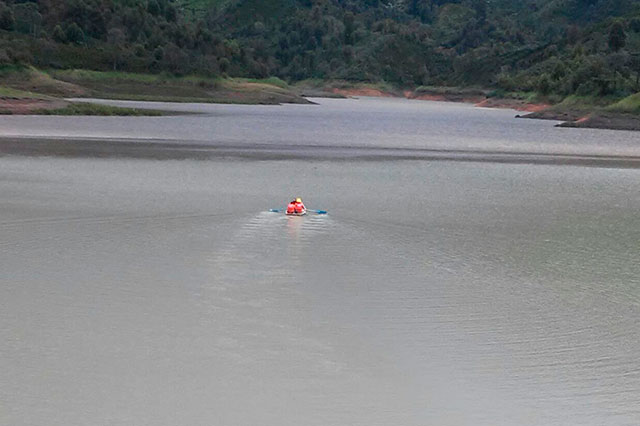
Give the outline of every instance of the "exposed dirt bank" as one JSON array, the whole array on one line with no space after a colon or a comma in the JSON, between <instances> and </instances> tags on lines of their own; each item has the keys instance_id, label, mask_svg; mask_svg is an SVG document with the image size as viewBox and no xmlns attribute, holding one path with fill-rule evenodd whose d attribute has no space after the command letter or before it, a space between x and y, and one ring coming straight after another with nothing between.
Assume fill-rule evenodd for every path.
<instances>
[{"instance_id":1,"label":"exposed dirt bank","mask_svg":"<svg viewBox=\"0 0 640 426\"><path fill-rule=\"evenodd\" d=\"M68 102L61 100L30 99L20 99L0 98L0 114L20 114L24 115L29 114L35 114L41 111L48 110L53 110L66 107Z\"/></svg>"},{"instance_id":2,"label":"exposed dirt bank","mask_svg":"<svg viewBox=\"0 0 640 426\"><path fill-rule=\"evenodd\" d=\"M640 117L632 114L614 113L597 112L581 117L574 121L569 121L559 124L558 127L583 128L592 128L639 131L640 129Z\"/></svg>"},{"instance_id":3,"label":"exposed dirt bank","mask_svg":"<svg viewBox=\"0 0 640 426\"><path fill-rule=\"evenodd\" d=\"M512 109L527 112L536 112L543 111L551 106L545 103L534 103L521 99L492 97L488 97L488 91L480 89L448 88L448 87L419 88L415 90L406 90L402 91L388 90L372 87L327 87L322 89L318 89L313 93L320 98L323 94L332 95L338 95L338 97L355 97L360 96L383 97L402 97L415 100L472 103L479 107Z\"/></svg>"},{"instance_id":4,"label":"exposed dirt bank","mask_svg":"<svg viewBox=\"0 0 640 426\"><path fill-rule=\"evenodd\" d=\"M412 92L405 92L405 98L416 100L433 101L455 102L466 103L471 103L476 104L483 101L486 98L474 96L457 95L443 94L416 94Z\"/></svg>"},{"instance_id":5,"label":"exposed dirt bank","mask_svg":"<svg viewBox=\"0 0 640 426\"><path fill-rule=\"evenodd\" d=\"M560 121L557 127L576 128L590 128L620 130L627 130L640 131L640 116L636 114L608 111L595 108L592 110L564 108L556 106L552 107L521 116L516 117L523 118L542 119Z\"/></svg>"},{"instance_id":6,"label":"exposed dirt bank","mask_svg":"<svg viewBox=\"0 0 640 426\"><path fill-rule=\"evenodd\" d=\"M501 98L492 97L494 98L487 98L475 104L477 107L496 108L514 109L515 110L527 112L540 112L550 107L550 104L538 103L531 103L524 100L517 99Z\"/></svg>"},{"instance_id":7,"label":"exposed dirt bank","mask_svg":"<svg viewBox=\"0 0 640 426\"><path fill-rule=\"evenodd\" d=\"M363 88L335 88L328 90L332 93L346 97L360 96L381 97L398 97L398 94L373 88Z\"/></svg>"},{"instance_id":8,"label":"exposed dirt bank","mask_svg":"<svg viewBox=\"0 0 640 426\"><path fill-rule=\"evenodd\" d=\"M589 112L582 110L558 110L551 107L546 109L545 109L520 116L516 116L519 118L524 118L539 119L559 121L567 122L571 122L576 121L586 116Z\"/></svg>"}]
</instances>

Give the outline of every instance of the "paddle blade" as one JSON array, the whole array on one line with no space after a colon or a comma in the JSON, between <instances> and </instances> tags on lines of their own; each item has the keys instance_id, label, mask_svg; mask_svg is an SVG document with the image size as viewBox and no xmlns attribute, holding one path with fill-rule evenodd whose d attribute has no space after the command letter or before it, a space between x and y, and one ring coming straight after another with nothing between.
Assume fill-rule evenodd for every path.
<instances>
[{"instance_id":1,"label":"paddle blade","mask_svg":"<svg viewBox=\"0 0 640 426\"><path fill-rule=\"evenodd\" d=\"M315 210L315 213L320 214L320 215L327 214L327 211L321 210Z\"/></svg>"},{"instance_id":2,"label":"paddle blade","mask_svg":"<svg viewBox=\"0 0 640 426\"><path fill-rule=\"evenodd\" d=\"M282 211L281 209L272 209L268 210L271 212L275 212L278 213Z\"/></svg>"}]
</instances>

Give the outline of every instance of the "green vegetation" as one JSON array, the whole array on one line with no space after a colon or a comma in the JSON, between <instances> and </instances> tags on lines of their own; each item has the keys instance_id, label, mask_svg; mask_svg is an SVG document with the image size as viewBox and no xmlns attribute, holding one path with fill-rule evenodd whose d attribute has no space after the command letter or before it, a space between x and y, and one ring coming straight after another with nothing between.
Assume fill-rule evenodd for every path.
<instances>
[{"instance_id":1,"label":"green vegetation","mask_svg":"<svg viewBox=\"0 0 640 426\"><path fill-rule=\"evenodd\" d=\"M116 99L179 102L240 103L258 104L263 103L273 104L278 103L306 103L306 101L291 90L285 82L275 77L264 79L230 78L191 76L175 76L167 73L155 74L144 74L108 71L68 70L53 70L49 73L55 79L84 89L87 96Z\"/></svg>"},{"instance_id":2,"label":"green vegetation","mask_svg":"<svg viewBox=\"0 0 640 426\"><path fill-rule=\"evenodd\" d=\"M287 83L275 77L264 79L232 78L189 76L175 76L167 73L149 74L106 71L76 70L78 69L41 71L29 66L11 66L0 67L1 82L0 91L0 109L4 113L12 112L19 114L96 115L149 115L149 111L142 111L71 104L61 98L93 97L102 98L150 101L220 103L263 104L294 103L310 103L305 99L297 94Z\"/></svg>"},{"instance_id":3,"label":"green vegetation","mask_svg":"<svg viewBox=\"0 0 640 426\"><path fill-rule=\"evenodd\" d=\"M282 88L288 88L289 86L286 82L277 77L268 77L270 78L255 79L257 78L244 79L244 82L251 83L266 84L271 85Z\"/></svg>"},{"instance_id":4,"label":"green vegetation","mask_svg":"<svg viewBox=\"0 0 640 426\"><path fill-rule=\"evenodd\" d=\"M335 89L343 81L345 87L384 87L386 91L415 88L426 95L451 88L522 100L560 101L567 97L595 97L613 104L640 91L640 4L633 0L169 0L0 0L0 66L29 69L29 79L2 85L39 93L86 96L106 95L136 99L170 99L270 103L295 99L290 87L324 88ZM636 110L626 101L611 109ZM30 65L50 72L36 72Z\"/></svg>"},{"instance_id":5,"label":"green vegetation","mask_svg":"<svg viewBox=\"0 0 640 426\"><path fill-rule=\"evenodd\" d=\"M64 101L58 98L31 92L0 86L0 114L25 114L48 115L90 115L113 116L156 116L170 114L166 112L154 110L116 107L97 104Z\"/></svg>"},{"instance_id":6,"label":"green vegetation","mask_svg":"<svg viewBox=\"0 0 640 426\"><path fill-rule=\"evenodd\" d=\"M38 109L34 111L35 114L46 115L62 115L71 116L75 115L110 116L157 116L168 115L169 113L161 111L145 109L130 108L116 107L106 105L76 102L61 108L47 109Z\"/></svg>"},{"instance_id":7,"label":"green vegetation","mask_svg":"<svg viewBox=\"0 0 640 426\"><path fill-rule=\"evenodd\" d=\"M635 94L627 97L617 102L610 105L606 108L607 111L616 112L638 114L640 114L640 94Z\"/></svg>"},{"instance_id":8,"label":"green vegetation","mask_svg":"<svg viewBox=\"0 0 640 426\"><path fill-rule=\"evenodd\" d=\"M90 115L119 116L155 116L169 114L161 111L129 108L114 107L104 105L65 101L57 97L29 91L18 89L12 87L0 86L0 114L26 114L49 115ZM24 78L22 83L30 81L28 78Z\"/></svg>"},{"instance_id":9,"label":"green vegetation","mask_svg":"<svg viewBox=\"0 0 640 426\"><path fill-rule=\"evenodd\" d=\"M567 97L555 106L556 109L566 109L588 111L597 108L605 107L608 103L614 102L615 98L605 98L592 95L579 96L577 95L572 95Z\"/></svg>"},{"instance_id":10,"label":"green vegetation","mask_svg":"<svg viewBox=\"0 0 640 426\"><path fill-rule=\"evenodd\" d=\"M44 95L27 91L6 87L0 86L0 99L47 99L48 97Z\"/></svg>"},{"instance_id":11,"label":"green vegetation","mask_svg":"<svg viewBox=\"0 0 640 426\"><path fill-rule=\"evenodd\" d=\"M82 88L53 78L48 74L40 71L30 66L23 66L12 65L8 66L0 66L0 81L2 85L17 90L31 92L40 96L46 95L56 97L70 97L81 96L86 92Z\"/></svg>"},{"instance_id":12,"label":"green vegetation","mask_svg":"<svg viewBox=\"0 0 640 426\"><path fill-rule=\"evenodd\" d=\"M198 74L208 77L228 76L251 78L277 77L288 82L308 79L341 80L375 83L383 81L402 87L433 86L493 87L501 90L566 95L626 96L638 90L640 71L640 7L634 0L454 0L347 0L338 2L327 0L79 0L56 2L49 0L0 0L0 64L32 64L41 69L85 68L142 73Z\"/></svg>"}]
</instances>

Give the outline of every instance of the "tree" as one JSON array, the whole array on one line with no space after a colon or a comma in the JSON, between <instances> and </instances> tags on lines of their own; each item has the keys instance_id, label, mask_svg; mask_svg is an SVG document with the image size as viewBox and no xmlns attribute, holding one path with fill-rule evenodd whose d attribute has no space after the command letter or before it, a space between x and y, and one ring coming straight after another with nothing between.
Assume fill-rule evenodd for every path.
<instances>
[{"instance_id":1,"label":"tree","mask_svg":"<svg viewBox=\"0 0 640 426\"><path fill-rule=\"evenodd\" d=\"M6 65L11 63L12 61L8 53L5 49L0 49L0 65Z\"/></svg>"},{"instance_id":2,"label":"tree","mask_svg":"<svg viewBox=\"0 0 640 426\"><path fill-rule=\"evenodd\" d=\"M540 93L544 95L548 95L551 91L552 87L552 83L550 78L548 74L544 73L539 78L537 82L537 89Z\"/></svg>"},{"instance_id":3,"label":"tree","mask_svg":"<svg viewBox=\"0 0 640 426\"><path fill-rule=\"evenodd\" d=\"M346 44L351 44L353 41L353 33L355 29L355 15L351 12L346 12L343 19L344 25L344 36Z\"/></svg>"},{"instance_id":4,"label":"tree","mask_svg":"<svg viewBox=\"0 0 640 426\"><path fill-rule=\"evenodd\" d=\"M640 55L636 54L636 55L631 56L630 65L631 69L636 73L636 76L634 88L635 91L640 91Z\"/></svg>"},{"instance_id":5,"label":"tree","mask_svg":"<svg viewBox=\"0 0 640 426\"><path fill-rule=\"evenodd\" d=\"M219 68L222 73L226 73L228 70L230 65L230 61L226 58L224 57L219 60Z\"/></svg>"},{"instance_id":6,"label":"tree","mask_svg":"<svg viewBox=\"0 0 640 426\"><path fill-rule=\"evenodd\" d=\"M65 43L67 42L67 38L65 33L61 26L59 24L54 27L54 28L52 36L55 41L61 43Z\"/></svg>"},{"instance_id":7,"label":"tree","mask_svg":"<svg viewBox=\"0 0 640 426\"><path fill-rule=\"evenodd\" d=\"M182 74L188 71L188 56L183 50L173 43L168 43L164 48L164 62L170 71L175 74Z\"/></svg>"},{"instance_id":8,"label":"tree","mask_svg":"<svg viewBox=\"0 0 640 426\"><path fill-rule=\"evenodd\" d=\"M609 45L610 49L616 52L623 48L626 44L626 34L623 26L621 22L617 22L612 25L609 34Z\"/></svg>"},{"instance_id":9,"label":"tree","mask_svg":"<svg viewBox=\"0 0 640 426\"><path fill-rule=\"evenodd\" d=\"M158 48L154 49L153 54L154 58L158 61L160 61L163 59L164 55L164 49L161 47L156 47Z\"/></svg>"},{"instance_id":10,"label":"tree","mask_svg":"<svg viewBox=\"0 0 640 426\"><path fill-rule=\"evenodd\" d=\"M580 37L580 30L578 26L574 25L570 25L567 29L566 33L566 37L567 41L570 45L574 45L575 44L579 41Z\"/></svg>"},{"instance_id":11,"label":"tree","mask_svg":"<svg viewBox=\"0 0 640 426\"><path fill-rule=\"evenodd\" d=\"M12 9L2 4L0 7L0 29L4 30L11 31L15 29L15 18Z\"/></svg>"},{"instance_id":12,"label":"tree","mask_svg":"<svg viewBox=\"0 0 640 426\"><path fill-rule=\"evenodd\" d=\"M84 42L85 38L84 31L83 33L82 29L74 22L67 26L65 33L68 42L76 44L80 44Z\"/></svg>"},{"instance_id":13,"label":"tree","mask_svg":"<svg viewBox=\"0 0 640 426\"><path fill-rule=\"evenodd\" d=\"M116 28L112 28L108 31L107 40L110 45L111 45L112 51L113 71L117 70L117 66L124 48L124 44L126 39L126 35L122 29Z\"/></svg>"},{"instance_id":14,"label":"tree","mask_svg":"<svg viewBox=\"0 0 640 426\"><path fill-rule=\"evenodd\" d=\"M472 5L476 12L476 16L480 22L484 22L486 20L487 12L487 0L472 0Z\"/></svg>"},{"instance_id":15,"label":"tree","mask_svg":"<svg viewBox=\"0 0 640 426\"><path fill-rule=\"evenodd\" d=\"M166 7L165 12L165 19L170 22L175 22L177 18L177 12L176 8L172 5L171 4Z\"/></svg>"},{"instance_id":16,"label":"tree","mask_svg":"<svg viewBox=\"0 0 640 426\"><path fill-rule=\"evenodd\" d=\"M147 6L147 11L152 15L156 16L160 14L161 10L159 5L157 1L155 0L150 0Z\"/></svg>"},{"instance_id":17,"label":"tree","mask_svg":"<svg viewBox=\"0 0 640 426\"><path fill-rule=\"evenodd\" d=\"M23 33L33 35L34 37L38 34L40 26L42 22L42 16L39 12L37 3L19 3L14 6L14 9L16 25L17 30Z\"/></svg>"}]
</instances>

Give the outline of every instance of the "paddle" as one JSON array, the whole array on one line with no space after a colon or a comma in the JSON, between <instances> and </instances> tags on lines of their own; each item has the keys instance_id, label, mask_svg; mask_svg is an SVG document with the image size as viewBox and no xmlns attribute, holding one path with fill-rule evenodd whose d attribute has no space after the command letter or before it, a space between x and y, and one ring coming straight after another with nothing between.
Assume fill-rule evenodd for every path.
<instances>
[{"instance_id":1,"label":"paddle","mask_svg":"<svg viewBox=\"0 0 640 426\"><path fill-rule=\"evenodd\" d=\"M312 212L321 215L327 214L327 211L323 210L313 210L307 209L307 212ZM285 211L287 209L271 209L268 211L278 213Z\"/></svg>"}]
</instances>

